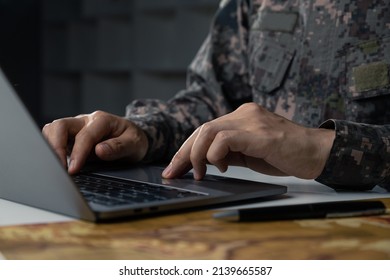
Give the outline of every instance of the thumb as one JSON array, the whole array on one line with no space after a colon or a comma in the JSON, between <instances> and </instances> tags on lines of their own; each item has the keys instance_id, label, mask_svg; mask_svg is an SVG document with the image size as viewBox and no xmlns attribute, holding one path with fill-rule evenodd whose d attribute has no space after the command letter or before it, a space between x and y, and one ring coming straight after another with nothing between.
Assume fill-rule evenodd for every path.
<instances>
[{"instance_id":1,"label":"thumb","mask_svg":"<svg viewBox=\"0 0 390 280\"><path fill-rule=\"evenodd\" d=\"M97 144L95 148L95 152L98 158L106 161L110 161L122 159L126 159L130 161L135 162L139 161L143 159L146 153L147 149L147 140L145 135L143 134L139 137L129 137L125 133L120 136L106 140Z\"/></svg>"},{"instance_id":2,"label":"thumb","mask_svg":"<svg viewBox=\"0 0 390 280\"><path fill-rule=\"evenodd\" d=\"M100 143L96 145L95 150L97 157L103 160L108 161L117 160L129 156L126 154L126 150L124 145L122 141L118 138L113 138L108 140L107 140Z\"/></svg>"}]
</instances>

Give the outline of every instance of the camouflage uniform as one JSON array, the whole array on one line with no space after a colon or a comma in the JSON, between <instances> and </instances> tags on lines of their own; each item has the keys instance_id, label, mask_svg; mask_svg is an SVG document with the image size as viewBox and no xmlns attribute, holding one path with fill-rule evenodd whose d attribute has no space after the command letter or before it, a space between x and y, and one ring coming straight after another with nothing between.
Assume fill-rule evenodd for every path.
<instances>
[{"instance_id":1,"label":"camouflage uniform","mask_svg":"<svg viewBox=\"0 0 390 280\"><path fill-rule=\"evenodd\" d=\"M189 68L186 89L178 93L166 103L158 100L136 100L127 107L127 118L137 123L147 132L150 144L147 160L169 160L186 138L201 124L230 112L243 103L253 101L278 114L308 127L322 127L336 130L336 139L326 166L318 181L334 188L369 189L378 184L388 188L390 181L390 109L390 82L389 75L390 53L390 2L381 0L228 0L222 2L215 16L209 35Z\"/></svg>"}]
</instances>

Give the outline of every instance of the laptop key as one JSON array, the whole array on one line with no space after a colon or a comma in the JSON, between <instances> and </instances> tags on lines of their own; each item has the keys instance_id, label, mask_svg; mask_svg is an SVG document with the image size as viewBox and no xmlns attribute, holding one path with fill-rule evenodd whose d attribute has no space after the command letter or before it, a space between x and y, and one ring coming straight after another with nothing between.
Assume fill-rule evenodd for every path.
<instances>
[{"instance_id":1,"label":"laptop key","mask_svg":"<svg viewBox=\"0 0 390 280\"><path fill-rule=\"evenodd\" d=\"M80 174L73 177L74 181L87 201L108 206L112 206L126 204L141 203L157 201L162 201L187 197L204 195L194 192L156 185L132 181L125 181L107 178L98 175L88 174Z\"/></svg>"}]
</instances>

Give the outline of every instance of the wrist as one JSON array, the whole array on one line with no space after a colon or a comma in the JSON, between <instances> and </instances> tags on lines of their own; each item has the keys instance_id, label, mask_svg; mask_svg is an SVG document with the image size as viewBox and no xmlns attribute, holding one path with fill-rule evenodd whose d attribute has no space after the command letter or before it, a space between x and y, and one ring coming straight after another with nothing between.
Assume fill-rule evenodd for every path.
<instances>
[{"instance_id":1,"label":"wrist","mask_svg":"<svg viewBox=\"0 0 390 280\"><path fill-rule=\"evenodd\" d=\"M314 177L315 178L319 177L323 171L328 160L331 152L336 135L336 131L333 129L318 128L320 129L316 129L318 138L317 138L319 150L318 153L318 163Z\"/></svg>"}]
</instances>

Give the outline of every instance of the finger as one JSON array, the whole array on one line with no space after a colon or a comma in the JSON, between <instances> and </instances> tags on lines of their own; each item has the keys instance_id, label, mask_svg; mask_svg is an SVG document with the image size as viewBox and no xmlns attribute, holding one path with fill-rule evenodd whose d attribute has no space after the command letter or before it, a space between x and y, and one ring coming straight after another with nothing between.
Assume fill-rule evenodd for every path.
<instances>
[{"instance_id":1,"label":"finger","mask_svg":"<svg viewBox=\"0 0 390 280\"><path fill-rule=\"evenodd\" d=\"M231 164L231 159L227 159L229 154L236 156L239 160L243 158L241 157L236 155L238 154L239 155L239 153L231 153L231 150L229 144L225 139L221 139L221 135L227 135L227 131L222 132L218 134L217 135L214 140L210 145L208 150L207 151L206 157L210 164L212 164L218 168L221 172L225 172L228 168L229 164Z\"/></svg>"},{"instance_id":2,"label":"finger","mask_svg":"<svg viewBox=\"0 0 390 280\"><path fill-rule=\"evenodd\" d=\"M266 162L263 158L267 153L267 151L261 152L262 148L261 147L262 143L261 139L255 137L250 133L243 131L221 131L216 136L207 153L207 160L218 168L222 172L226 171L229 165L246 167L258 172L269 175L280 176L287 175L277 168ZM255 157L253 156L253 147L257 147ZM262 149L268 150L265 144Z\"/></svg>"},{"instance_id":3,"label":"finger","mask_svg":"<svg viewBox=\"0 0 390 280\"><path fill-rule=\"evenodd\" d=\"M238 129L240 125L240 123L233 119L231 119L228 114L226 117L222 117L214 121L206 123L200 127L198 134L193 143L191 150L190 158L192 166L194 170L194 175L195 179L199 180L203 178L206 173L208 160L207 159L207 155L210 145L214 142L216 135L220 134L222 131ZM227 170L221 166L221 171L225 171Z\"/></svg>"},{"instance_id":4,"label":"finger","mask_svg":"<svg viewBox=\"0 0 390 280\"><path fill-rule=\"evenodd\" d=\"M112 129L112 123L116 120L106 115L103 117L95 117L93 113L89 118L88 122L79 132L76 136L75 139L72 151L70 156L68 172L72 174L79 172L96 145L109 135Z\"/></svg>"},{"instance_id":5,"label":"finger","mask_svg":"<svg viewBox=\"0 0 390 280\"><path fill-rule=\"evenodd\" d=\"M145 134L138 128L134 126L130 126L126 129L117 137L106 140L98 144L95 148L95 152L98 157L103 160L116 160L125 158L130 161L135 162L141 160L145 155L148 147L144 144L148 141Z\"/></svg>"},{"instance_id":6,"label":"finger","mask_svg":"<svg viewBox=\"0 0 390 280\"><path fill-rule=\"evenodd\" d=\"M175 155L166 169L163 171L162 176L165 178L173 178L181 176L189 171L192 167L194 170L194 178L197 180L201 180L205 174L207 169L206 162L207 164L206 156L208 148L213 140L214 136L219 129L223 129L227 126L231 126L236 127L237 125L235 119L229 120L230 113L225 116L205 124L195 130L193 134L188 138Z\"/></svg>"},{"instance_id":7,"label":"finger","mask_svg":"<svg viewBox=\"0 0 390 280\"><path fill-rule=\"evenodd\" d=\"M234 163L237 165L245 165L245 161L242 156L242 150L239 146L247 145L242 137L245 132L228 130L225 130L220 132L215 136L214 140L210 145L207 151L206 157L209 162L214 165L222 172L226 171L229 165ZM239 139L236 138L239 137Z\"/></svg>"},{"instance_id":8,"label":"finger","mask_svg":"<svg viewBox=\"0 0 390 280\"><path fill-rule=\"evenodd\" d=\"M214 138L215 134L215 130L211 123L208 123L201 126L193 143L190 152L190 159L194 174L194 178L197 180L201 180L205 175L207 171L207 161L206 157L207 151Z\"/></svg>"},{"instance_id":9,"label":"finger","mask_svg":"<svg viewBox=\"0 0 390 280\"><path fill-rule=\"evenodd\" d=\"M197 136L199 129L198 129L194 131L194 132L182 145L176 154L175 154L170 163L163 172L162 175L165 178L170 179L180 177L182 176L189 171L192 167L190 159L190 155L192 146L194 141Z\"/></svg>"},{"instance_id":10,"label":"finger","mask_svg":"<svg viewBox=\"0 0 390 280\"><path fill-rule=\"evenodd\" d=\"M56 120L49 124L45 125L42 131L44 136L52 148L59 158L63 166L66 168L67 166L68 143L77 133L81 129L83 125L83 121L79 119L73 118L65 118L60 120Z\"/></svg>"}]
</instances>

